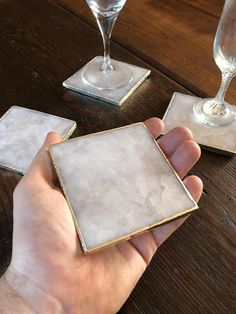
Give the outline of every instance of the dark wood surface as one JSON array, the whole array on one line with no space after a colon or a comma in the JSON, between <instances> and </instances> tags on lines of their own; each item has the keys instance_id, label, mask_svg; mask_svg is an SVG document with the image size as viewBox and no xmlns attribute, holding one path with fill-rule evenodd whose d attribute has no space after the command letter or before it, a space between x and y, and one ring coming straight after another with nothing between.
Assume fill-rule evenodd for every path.
<instances>
[{"instance_id":1,"label":"dark wood surface","mask_svg":"<svg viewBox=\"0 0 236 314\"><path fill-rule=\"evenodd\" d=\"M143 120L153 116L162 117L174 91L203 96L214 95L219 85L220 74L212 59L212 45L215 31L223 4L222 0L175 1L171 0L128 0L115 29L112 46L112 54L114 58L150 68L153 74L128 100L121 108L114 107L100 101L64 90L60 84L93 57L102 53L101 40L93 18L84 0L30 0L3 0L0 4L0 84L1 88L0 115L13 105L19 105L73 119L77 121L78 127L73 136L81 135L116 127ZM200 203L200 208L159 250L148 269L123 307L120 313L236 313L236 159L222 156L208 152L203 152L201 159L191 172L201 177L204 183L204 193ZM21 176L7 170L0 170L0 272L3 273L9 262L11 254L12 220L12 193ZM227 98L231 103L236 102L236 80L230 88Z\"/></svg>"},{"instance_id":2,"label":"dark wood surface","mask_svg":"<svg viewBox=\"0 0 236 314\"><path fill-rule=\"evenodd\" d=\"M113 38L116 42L144 60L166 75L182 85L197 95L202 96L214 95L219 87L220 75L220 71L216 66L212 56L212 47L215 33L224 1L218 1L162 0L156 0L152 1L142 0L138 0L133 5L133 1L127 1L125 8L120 15L119 21L114 30ZM85 1L81 0L54 0L74 14L76 14L96 29L96 22ZM234 103L236 96L236 80L231 84L228 100ZM208 14L209 10L214 13Z\"/></svg>"}]
</instances>

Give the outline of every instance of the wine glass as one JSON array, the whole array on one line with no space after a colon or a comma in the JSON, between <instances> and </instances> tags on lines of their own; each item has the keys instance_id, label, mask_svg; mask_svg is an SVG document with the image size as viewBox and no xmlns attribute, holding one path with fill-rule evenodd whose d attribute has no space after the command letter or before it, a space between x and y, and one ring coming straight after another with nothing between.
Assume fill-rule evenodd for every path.
<instances>
[{"instance_id":1,"label":"wine glass","mask_svg":"<svg viewBox=\"0 0 236 314\"><path fill-rule=\"evenodd\" d=\"M122 87L132 81L133 76L131 69L123 63L112 60L111 62L110 53L110 40L112 31L117 18L121 10L126 2L126 0L86 0L93 13L96 18L102 37L104 46L104 58L96 58L87 64L84 68L82 75L83 80L87 83L98 89L103 90L103 89L110 90Z\"/></svg>"},{"instance_id":2,"label":"wine glass","mask_svg":"<svg viewBox=\"0 0 236 314\"><path fill-rule=\"evenodd\" d=\"M235 117L235 109L224 100L229 84L236 74L236 0L226 0L217 31L215 36L213 52L214 52L214 59L222 74L222 83L216 97L205 102L199 101L194 105L193 109L195 117L202 123L212 126L223 126L228 125L234 121Z\"/></svg>"}]
</instances>

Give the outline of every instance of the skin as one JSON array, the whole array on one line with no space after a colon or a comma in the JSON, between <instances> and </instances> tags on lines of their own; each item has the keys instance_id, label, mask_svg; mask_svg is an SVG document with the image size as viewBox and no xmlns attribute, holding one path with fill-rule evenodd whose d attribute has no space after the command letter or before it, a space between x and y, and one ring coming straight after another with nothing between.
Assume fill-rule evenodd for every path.
<instances>
[{"instance_id":1,"label":"skin","mask_svg":"<svg viewBox=\"0 0 236 314\"><path fill-rule=\"evenodd\" d=\"M1 281L0 288L0 305L7 307L2 300L11 299L12 309L16 309L16 302L18 302L17 313L26 313L30 312L43 313L116 313L128 297L150 262L157 249L184 221L186 217L156 228L151 231L133 238L130 240L90 255L83 255L81 248L67 203L59 187L53 167L47 150L50 145L61 141L60 136L55 133L50 133L47 137L43 146L33 162L28 172L22 179L16 188L14 194L14 224L12 260L8 270ZM176 128L159 140L159 144L180 176L184 177L200 157L200 148L192 139L192 133L187 128ZM184 183L196 201L200 198L202 191L202 182L197 176L190 176L184 179ZM161 119L153 118L144 122L155 139L163 131L163 124ZM28 308L19 312L20 306ZM8 312L14 314L13 310Z\"/></svg>"}]
</instances>

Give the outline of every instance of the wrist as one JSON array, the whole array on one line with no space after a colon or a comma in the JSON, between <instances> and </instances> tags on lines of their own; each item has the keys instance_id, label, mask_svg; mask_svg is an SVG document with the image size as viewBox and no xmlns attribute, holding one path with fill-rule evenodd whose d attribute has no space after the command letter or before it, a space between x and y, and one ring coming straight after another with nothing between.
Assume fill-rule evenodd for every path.
<instances>
[{"instance_id":1,"label":"wrist","mask_svg":"<svg viewBox=\"0 0 236 314\"><path fill-rule=\"evenodd\" d=\"M25 307L28 307L28 312L21 312L24 313L43 313L47 314L48 313L53 313L58 314L64 312L61 305L55 298L51 296L28 277L18 272L11 266L10 266L5 274L3 279L5 284L18 298L20 300L24 303ZM22 313L17 311L16 313Z\"/></svg>"},{"instance_id":2,"label":"wrist","mask_svg":"<svg viewBox=\"0 0 236 314\"><path fill-rule=\"evenodd\" d=\"M8 283L6 279L5 274L0 280L0 307L3 312L4 313L21 314L33 314L34 312L32 308L22 299L22 297L17 294Z\"/></svg>"}]
</instances>

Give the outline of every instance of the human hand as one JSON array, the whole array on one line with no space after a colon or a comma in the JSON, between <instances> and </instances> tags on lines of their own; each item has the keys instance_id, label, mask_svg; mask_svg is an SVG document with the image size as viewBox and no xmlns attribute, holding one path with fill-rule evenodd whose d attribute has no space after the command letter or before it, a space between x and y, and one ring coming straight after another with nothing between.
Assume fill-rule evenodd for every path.
<instances>
[{"instance_id":1,"label":"human hand","mask_svg":"<svg viewBox=\"0 0 236 314\"><path fill-rule=\"evenodd\" d=\"M51 132L47 137L43 146L33 162L28 172L19 183L14 193L14 226L12 260L5 277L8 283L12 288L35 312L44 313L116 313L128 297L156 251L161 244L183 223L186 218L182 218L165 225L157 227L151 231L133 238L127 241L93 254L83 255L68 205L60 189L56 185L57 179L47 149L51 144L62 141L60 136ZM160 145L180 177L184 177L200 157L200 150L197 144L193 142L191 132L184 128L176 128L159 140ZM202 192L202 184L200 179L194 176L185 178L184 183L196 201L198 201ZM155 139L163 129L163 122L159 119L153 118L144 122Z\"/></svg>"}]
</instances>

